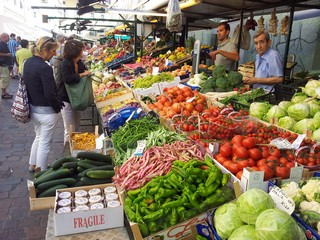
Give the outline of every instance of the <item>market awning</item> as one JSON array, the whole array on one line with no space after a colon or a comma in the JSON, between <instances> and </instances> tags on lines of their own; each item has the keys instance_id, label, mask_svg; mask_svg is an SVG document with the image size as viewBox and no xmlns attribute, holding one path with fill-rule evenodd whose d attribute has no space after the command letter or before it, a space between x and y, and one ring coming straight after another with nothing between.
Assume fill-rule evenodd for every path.
<instances>
[{"instance_id":1,"label":"market awning","mask_svg":"<svg viewBox=\"0 0 320 240\"><path fill-rule=\"evenodd\" d=\"M43 28L26 26L24 23L15 20L9 17L4 16L0 14L0 33L6 32L7 34L14 33L17 35L15 36L19 36L23 39L26 39L30 41L34 41L38 39L39 37L44 36L51 36L52 34L50 30L44 30Z\"/></svg>"}]
</instances>

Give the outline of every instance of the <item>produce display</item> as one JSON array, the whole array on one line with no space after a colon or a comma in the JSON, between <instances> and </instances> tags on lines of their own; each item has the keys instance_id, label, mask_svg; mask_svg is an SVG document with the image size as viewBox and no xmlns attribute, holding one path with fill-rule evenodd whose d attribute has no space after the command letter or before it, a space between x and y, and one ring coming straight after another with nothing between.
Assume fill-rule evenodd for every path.
<instances>
[{"instance_id":1,"label":"produce display","mask_svg":"<svg viewBox=\"0 0 320 240\"><path fill-rule=\"evenodd\" d=\"M141 232L144 237L162 230L195 216L200 213L224 203L234 198L232 188L226 186L229 178L229 174L223 174L220 169L213 164L211 159L206 158L204 162L194 159L187 162L175 161L172 164L172 170L167 174L163 176L154 178L147 184L143 187L128 191L124 206L125 211L130 221L138 223Z\"/></svg>"},{"instance_id":2,"label":"produce display","mask_svg":"<svg viewBox=\"0 0 320 240\"><path fill-rule=\"evenodd\" d=\"M134 89L143 88L148 88L152 86L152 84L156 83L165 82L171 82L175 79L174 78L171 74L163 73L161 73L157 75L148 75L144 77L139 77L135 79L134 84Z\"/></svg>"},{"instance_id":3,"label":"produce display","mask_svg":"<svg viewBox=\"0 0 320 240\"><path fill-rule=\"evenodd\" d=\"M108 155L92 152L78 152L77 157L65 156L55 160L50 168L34 174L34 179L35 177L34 184L38 198L44 197L55 196L57 189L72 187L110 183L111 179L114 175L114 171L112 163L112 158Z\"/></svg>"}]
</instances>

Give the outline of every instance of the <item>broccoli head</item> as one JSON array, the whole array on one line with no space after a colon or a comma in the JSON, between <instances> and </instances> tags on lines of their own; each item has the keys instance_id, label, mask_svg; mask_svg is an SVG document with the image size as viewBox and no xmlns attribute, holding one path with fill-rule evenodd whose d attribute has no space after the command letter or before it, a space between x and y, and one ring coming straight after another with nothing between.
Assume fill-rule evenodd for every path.
<instances>
[{"instance_id":1,"label":"broccoli head","mask_svg":"<svg viewBox=\"0 0 320 240\"><path fill-rule=\"evenodd\" d=\"M229 86L228 80L227 79L223 77L220 77L216 79L216 85L218 88L225 89Z\"/></svg>"},{"instance_id":2,"label":"broccoli head","mask_svg":"<svg viewBox=\"0 0 320 240\"><path fill-rule=\"evenodd\" d=\"M226 75L226 71L225 67L221 65L218 65L213 69L212 76L216 78L222 77L225 77Z\"/></svg>"},{"instance_id":3,"label":"broccoli head","mask_svg":"<svg viewBox=\"0 0 320 240\"><path fill-rule=\"evenodd\" d=\"M230 71L227 77L230 85L233 87L237 86L238 84L242 83L242 81L243 75L241 73L234 71Z\"/></svg>"}]
</instances>

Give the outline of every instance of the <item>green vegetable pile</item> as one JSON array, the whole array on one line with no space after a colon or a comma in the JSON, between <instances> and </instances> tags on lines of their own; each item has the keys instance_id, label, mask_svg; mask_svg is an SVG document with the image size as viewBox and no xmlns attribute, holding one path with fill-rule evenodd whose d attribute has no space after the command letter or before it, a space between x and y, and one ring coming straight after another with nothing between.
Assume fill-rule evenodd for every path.
<instances>
[{"instance_id":1,"label":"green vegetable pile","mask_svg":"<svg viewBox=\"0 0 320 240\"><path fill-rule=\"evenodd\" d=\"M242 77L243 77L241 73L235 71L231 71L227 74L225 68L221 65L217 65L213 70L212 75L204 82L200 84L201 90L202 93L213 92L225 92L232 91L235 87L239 87L243 85L242 81Z\"/></svg>"},{"instance_id":2,"label":"green vegetable pile","mask_svg":"<svg viewBox=\"0 0 320 240\"><path fill-rule=\"evenodd\" d=\"M229 105L232 101L234 102L238 102L249 107L250 103L256 100L256 98L260 97L266 94L263 88L259 88L255 89L251 89L253 90L249 93L243 94L237 94L227 97L226 97L223 99L222 99L218 101L222 103L225 105Z\"/></svg>"},{"instance_id":3,"label":"green vegetable pile","mask_svg":"<svg viewBox=\"0 0 320 240\"><path fill-rule=\"evenodd\" d=\"M167 175L154 178L147 184L143 187L135 190L131 190L127 192L127 197L124 204L124 209L129 221L138 223L141 232L144 237L170 227L206 211L207 209L216 207L234 198L233 189L225 185L229 182L230 174L223 174L219 168L213 164L211 157L206 157L203 162L193 159L188 162L174 161L170 171Z\"/></svg>"},{"instance_id":4,"label":"green vegetable pile","mask_svg":"<svg viewBox=\"0 0 320 240\"><path fill-rule=\"evenodd\" d=\"M145 77L138 77L134 82L134 89L143 88L148 88L152 86L152 84L156 83L165 82L172 82L174 79L173 75L164 72L157 75L148 75Z\"/></svg>"}]
</instances>

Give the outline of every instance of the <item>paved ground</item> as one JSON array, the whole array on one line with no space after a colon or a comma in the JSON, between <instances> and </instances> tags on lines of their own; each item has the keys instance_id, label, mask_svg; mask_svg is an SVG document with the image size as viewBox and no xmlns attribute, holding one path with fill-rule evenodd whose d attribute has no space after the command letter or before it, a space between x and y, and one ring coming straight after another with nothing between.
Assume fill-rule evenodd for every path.
<instances>
[{"instance_id":1,"label":"paved ground","mask_svg":"<svg viewBox=\"0 0 320 240\"><path fill-rule=\"evenodd\" d=\"M13 100L2 99L0 103L0 240L41 240L45 239L48 215L48 210L36 211L30 211L29 206L29 195L27 187L27 179L33 179L33 175L28 170L28 160L32 142L35 136L32 123L22 124L17 121L11 116L10 111ZM61 156L64 150L63 141L63 127L62 120L60 117L55 131L53 143L49 158L49 163ZM18 86L18 80L12 79L8 93L15 94ZM91 108L83 113L83 119L91 118ZM93 127L83 126L80 131L93 131ZM89 124L92 122L83 120L81 124Z\"/></svg>"}]
</instances>

